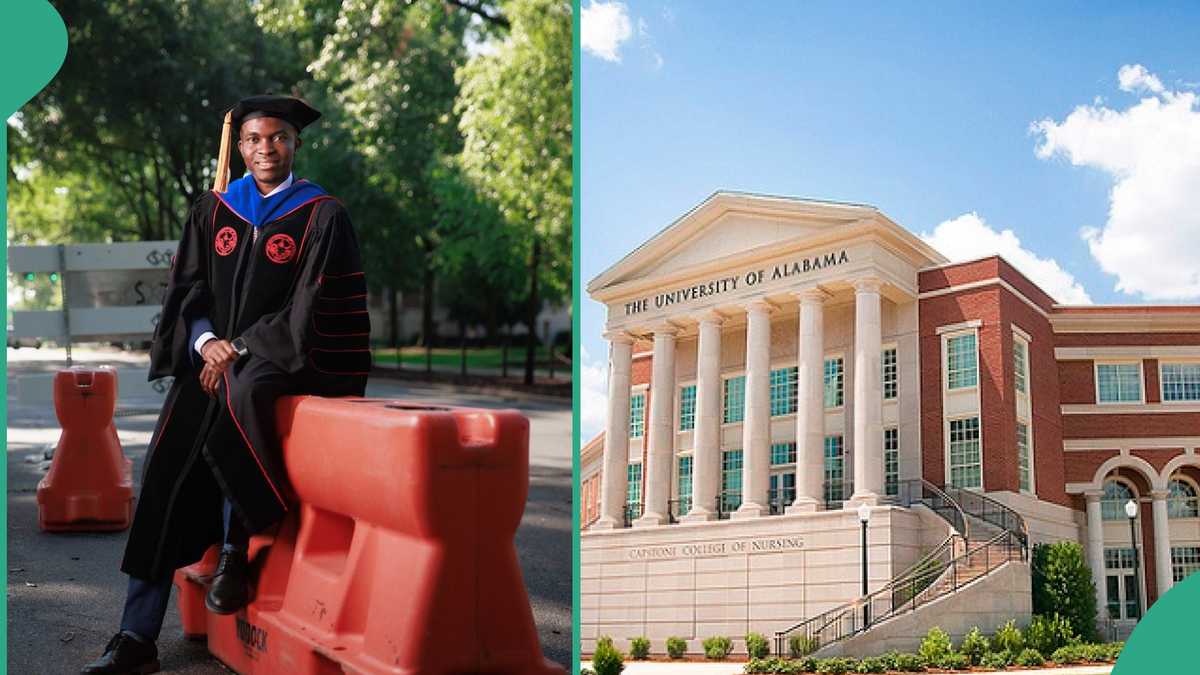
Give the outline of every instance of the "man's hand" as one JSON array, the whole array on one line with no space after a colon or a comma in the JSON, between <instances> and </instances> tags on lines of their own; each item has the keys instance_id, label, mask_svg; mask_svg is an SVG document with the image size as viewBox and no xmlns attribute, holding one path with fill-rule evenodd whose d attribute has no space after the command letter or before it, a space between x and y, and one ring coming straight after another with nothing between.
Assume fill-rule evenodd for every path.
<instances>
[{"instance_id":1,"label":"man's hand","mask_svg":"<svg viewBox=\"0 0 1200 675\"><path fill-rule=\"evenodd\" d=\"M206 365L218 368L218 373L223 372L225 368L234 362L239 356L237 352L233 347L230 341L219 339L211 339L201 347L201 353Z\"/></svg>"},{"instance_id":2,"label":"man's hand","mask_svg":"<svg viewBox=\"0 0 1200 675\"><path fill-rule=\"evenodd\" d=\"M215 397L217 388L221 382L222 376L227 366L214 367L213 365L206 363L202 369L199 379L203 391L211 397Z\"/></svg>"}]
</instances>

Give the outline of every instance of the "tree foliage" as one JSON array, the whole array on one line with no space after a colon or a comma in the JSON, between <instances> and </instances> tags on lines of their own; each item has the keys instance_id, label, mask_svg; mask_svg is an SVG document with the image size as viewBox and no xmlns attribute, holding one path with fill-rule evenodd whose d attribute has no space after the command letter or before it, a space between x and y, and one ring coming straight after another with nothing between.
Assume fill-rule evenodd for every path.
<instances>
[{"instance_id":1,"label":"tree foliage","mask_svg":"<svg viewBox=\"0 0 1200 675\"><path fill-rule=\"evenodd\" d=\"M1076 542L1063 541L1036 545L1033 550L1032 563L1032 594L1034 614L1049 615L1056 613L1066 618L1075 634L1086 640L1093 640L1096 635L1095 620L1097 611L1095 589L1090 569L1085 561L1082 547Z\"/></svg>"}]
</instances>

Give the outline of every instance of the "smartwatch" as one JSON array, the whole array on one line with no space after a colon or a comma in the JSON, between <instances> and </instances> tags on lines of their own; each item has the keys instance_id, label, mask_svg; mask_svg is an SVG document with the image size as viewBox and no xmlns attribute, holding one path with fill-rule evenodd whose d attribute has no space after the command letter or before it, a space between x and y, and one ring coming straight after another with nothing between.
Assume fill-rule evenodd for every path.
<instances>
[{"instance_id":1,"label":"smartwatch","mask_svg":"<svg viewBox=\"0 0 1200 675\"><path fill-rule=\"evenodd\" d=\"M248 348L244 339L240 336L233 339L231 343L232 346L239 356L245 356L248 352Z\"/></svg>"}]
</instances>

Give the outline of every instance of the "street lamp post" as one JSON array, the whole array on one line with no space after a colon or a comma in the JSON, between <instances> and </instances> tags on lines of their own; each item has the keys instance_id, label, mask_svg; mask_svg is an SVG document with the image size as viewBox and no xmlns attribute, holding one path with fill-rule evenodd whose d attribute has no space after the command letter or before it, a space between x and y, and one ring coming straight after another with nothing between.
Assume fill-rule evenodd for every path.
<instances>
[{"instance_id":1,"label":"street lamp post","mask_svg":"<svg viewBox=\"0 0 1200 675\"><path fill-rule=\"evenodd\" d=\"M870 618L869 612L870 604L866 597L868 594L868 561L867 538L867 528L871 513L870 505L862 504L858 509L858 515L861 526L861 540L862 560L861 564L862 574L862 595L864 599L863 610L863 620L862 627L864 631L867 628Z\"/></svg>"},{"instance_id":2,"label":"street lamp post","mask_svg":"<svg viewBox=\"0 0 1200 675\"><path fill-rule=\"evenodd\" d=\"M1133 549L1133 561L1135 577L1135 590L1137 601L1138 619L1139 621L1143 613L1142 600L1142 588L1139 570L1139 558L1136 538L1135 521L1138 511L1138 503L1131 499L1126 502L1124 508L1130 524L1131 541L1131 545Z\"/></svg>"}]
</instances>

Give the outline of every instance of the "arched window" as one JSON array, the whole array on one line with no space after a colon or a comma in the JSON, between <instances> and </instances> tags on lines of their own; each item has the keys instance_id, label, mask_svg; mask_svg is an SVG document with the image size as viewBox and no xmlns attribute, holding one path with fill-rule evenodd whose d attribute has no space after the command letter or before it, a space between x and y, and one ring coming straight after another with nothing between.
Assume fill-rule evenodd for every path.
<instances>
[{"instance_id":1,"label":"arched window","mask_svg":"<svg viewBox=\"0 0 1200 675\"><path fill-rule=\"evenodd\" d=\"M1109 480L1105 482L1101 504L1103 521L1123 520L1127 518L1124 508L1127 501L1137 498L1131 487L1121 481Z\"/></svg>"},{"instance_id":2,"label":"arched window","mask_svg":"<svg viewBox=\"0 0 1200 675\"><path fill-rule=\"evenodd\" d=\"M1195 518L1200 517L1200 494L1192 482L1179 478L1175 478L1169 481L1168 510L1169 518Z\"/></svg>"}]
</instances>

